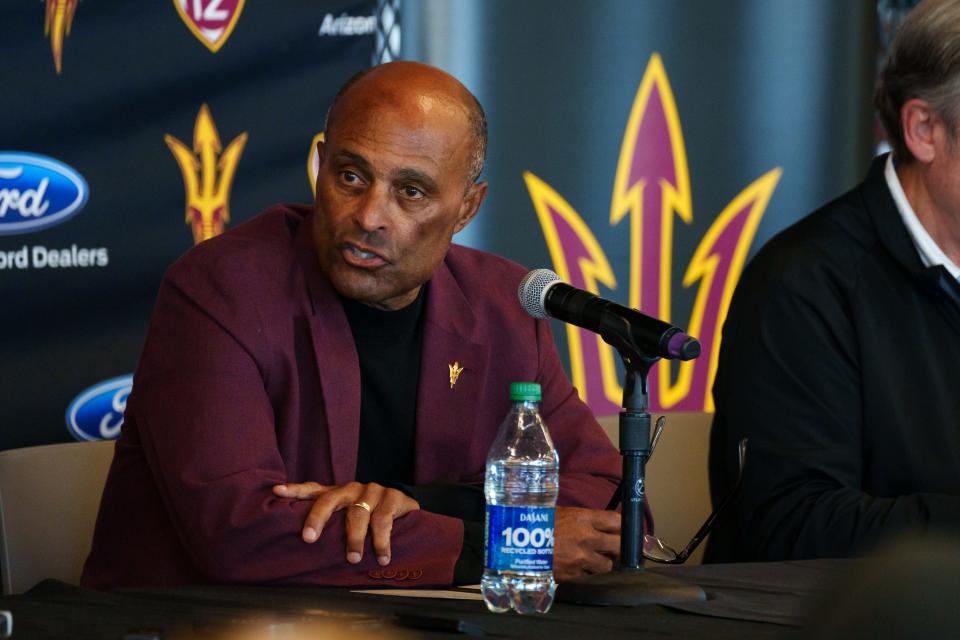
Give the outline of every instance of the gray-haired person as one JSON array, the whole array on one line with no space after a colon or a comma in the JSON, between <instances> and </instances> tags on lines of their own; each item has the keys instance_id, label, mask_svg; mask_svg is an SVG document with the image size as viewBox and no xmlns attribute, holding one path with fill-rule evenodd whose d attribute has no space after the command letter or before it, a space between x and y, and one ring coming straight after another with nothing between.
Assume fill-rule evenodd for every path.
<instances>
[{"instance_id":1,"label":"gray-haired person","mask_svg":"<svg viewBox=\"0 0 960 640\"><path fill-rule=\"evenodd\" d=\"M707 558L740 560L839 557L862 554L884 536L960 526L960 188L960 1L926 0L907 16L895 40L874 98L894 152L874 159L864 183L779 234L756 255L740 282L726 322L715 388L716 415L712 437L711 469L714 491L720 495L736 473L736 442L749 437L749 452L735 516L713 535Z\"/></svg>"}]
</instances>

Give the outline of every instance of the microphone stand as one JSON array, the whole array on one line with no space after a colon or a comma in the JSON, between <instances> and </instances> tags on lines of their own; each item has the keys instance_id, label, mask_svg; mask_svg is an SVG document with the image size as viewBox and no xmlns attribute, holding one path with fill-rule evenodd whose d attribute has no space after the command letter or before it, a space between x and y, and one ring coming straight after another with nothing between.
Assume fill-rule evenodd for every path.
<instances>
[{"instance_id":1,"label":"microphone stand","mask_svg":"<svg viewBox=\"0 0 960 640\"><path fill-rule=\"evenodd\" d=\"M559 584L557 595L558 601L583 604L633 606L645 604L665 604L706 599L705 592L699 586L666 576L646 572L643 565L645 482L645 465L650 453L651 416L648 411L647 379L650 368L660 358L647 356L634 349L628 349L622 345L616 345L626 368L626 377L621 411L619 415L619 443L623 464L623 473L620 492L621 506L621 544L619 565L611 572L583 577Z\"/></svg>"}]
</instances>

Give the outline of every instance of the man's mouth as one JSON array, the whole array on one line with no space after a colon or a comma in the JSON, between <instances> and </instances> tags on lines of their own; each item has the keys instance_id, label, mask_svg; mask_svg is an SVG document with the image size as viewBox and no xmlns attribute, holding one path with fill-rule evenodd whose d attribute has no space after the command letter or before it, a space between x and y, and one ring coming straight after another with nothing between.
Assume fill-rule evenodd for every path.
<instances>
[{"instance_id":1,"label":"man's mouth","mask_svg":"<svg viewBox=\"0 0 960 640\"><path fill-rule=\"evenodd\" d=\"M345 243L340 246L340 252L346 262L351 265L363 268L374 268L387 264L387 260L378 254L365 247L359 246L352 243Z\"/></svg>"},{"instance_id":2,"label":"man's mouth","mask_svg":"<svg viewBox=\"0 0 960 640\"><path fill-rule=\"evenodd\" d=\"M354 255L362 259L370 259L376 257L376 253L368 252L363 251L358 248L350 246L349 249Z\"/></svg>"}]
</instances>

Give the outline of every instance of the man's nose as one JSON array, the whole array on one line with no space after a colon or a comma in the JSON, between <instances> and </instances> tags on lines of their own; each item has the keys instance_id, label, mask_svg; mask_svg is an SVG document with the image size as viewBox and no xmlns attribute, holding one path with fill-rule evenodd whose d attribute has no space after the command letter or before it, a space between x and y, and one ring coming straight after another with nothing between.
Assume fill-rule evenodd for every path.
<instances>
[{"instance_id":1,"label":"man's nose","mask_svg":"<svg viewBox=\"0 0 960 640\"><path fill-rule=\"evenodd\" d=\"M389 219L389 190L375 187L367 189L354 212L354 219L357 225L365 232L370 233L385 229L388 225Z\"/></svg>"}]
</instances>

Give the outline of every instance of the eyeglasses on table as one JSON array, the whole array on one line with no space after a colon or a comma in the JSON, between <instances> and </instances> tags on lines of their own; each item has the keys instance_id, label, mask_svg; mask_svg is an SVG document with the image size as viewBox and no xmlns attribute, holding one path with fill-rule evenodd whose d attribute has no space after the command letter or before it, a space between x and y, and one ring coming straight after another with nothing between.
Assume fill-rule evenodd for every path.
<instances>
[{"instance_id":1,"label":"eyeglasses on table","mask_svg":"<svg viewBox=\"0 0 960 640\"><path fill-rule=\"evenodd\" d=\"M739 440L738 449L738 470L735 482L728 494L720 501L684 548L678 551L653 534L644 534L643 555L646 560L664 564L680 564L684 563L708 535L719 517L733 501L740 488L746 456L748 438ZM662 415L657 419L651 441L649 460L652 456L663 433L667 417ZM612 499L608 508L615 508L620 501L621 491L619 486Z\"/></svg>"}]
</instances>

